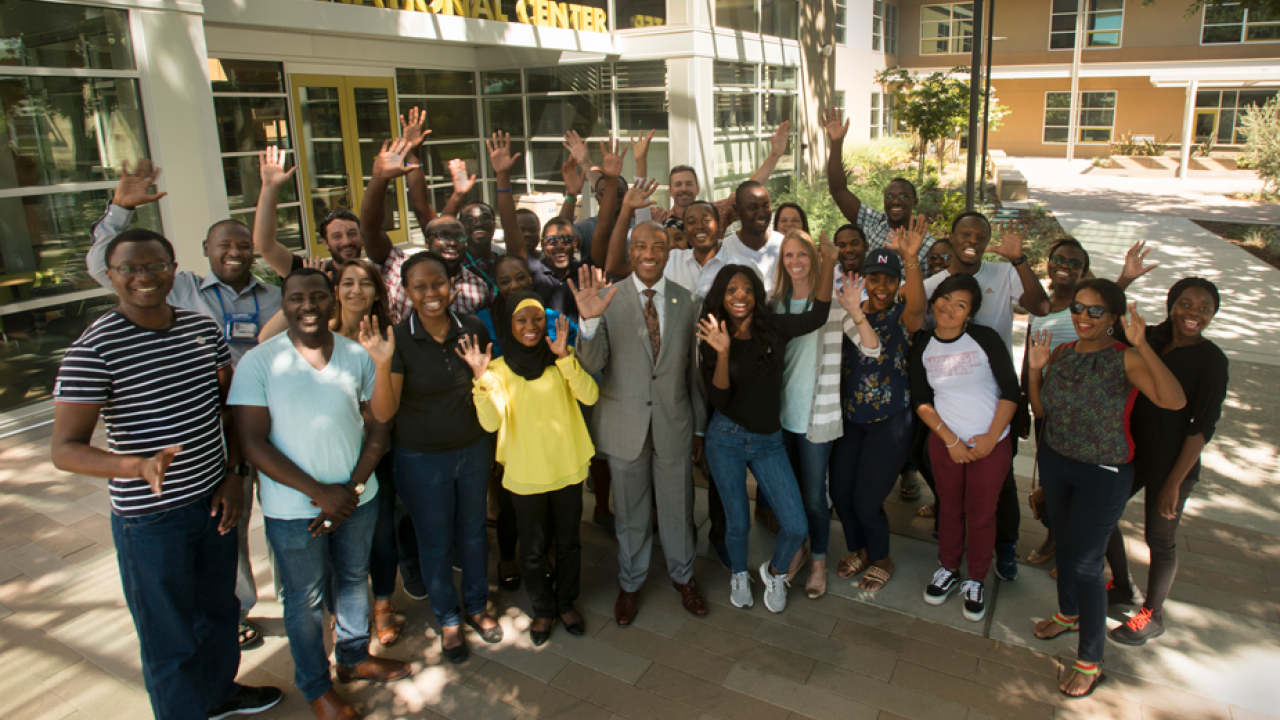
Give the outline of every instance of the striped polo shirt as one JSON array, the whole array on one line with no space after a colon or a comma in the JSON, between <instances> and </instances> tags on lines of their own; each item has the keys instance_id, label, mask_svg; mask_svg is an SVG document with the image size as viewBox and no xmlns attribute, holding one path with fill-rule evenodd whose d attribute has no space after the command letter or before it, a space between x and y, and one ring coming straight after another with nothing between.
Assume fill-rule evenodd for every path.
<instances>
[{"instance_id":1,"label":"striped polo shirt","mask_svg":"<svg viewBox=\"0 0 1280 720\"><path fill-rule=\"evenodd\" d=\"M220 414L222 404L217 372L231 364L231 355L220 327L207 316L174 307L175 323L161 331L140 327L114 310L95 321L65 353L53 394L58 403L99 405L111 453L149 458L168 446L182 445L166 472L159 498L142 478L111 478L108 484L113 512L126 517L146 515L187 505L211 493L224 477L225 451Z\"/></svg>"}]
</instances>

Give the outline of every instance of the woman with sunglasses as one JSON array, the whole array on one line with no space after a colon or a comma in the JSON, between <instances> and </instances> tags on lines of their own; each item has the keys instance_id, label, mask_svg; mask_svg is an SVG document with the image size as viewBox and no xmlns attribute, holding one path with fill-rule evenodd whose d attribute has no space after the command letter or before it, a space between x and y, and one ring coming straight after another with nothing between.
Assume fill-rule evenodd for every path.
<instances>
[{"instance_id":1,"label":"woman with sunglasses","mask_svg":"<svg viewBox=\"0 0 1280 720\"><path fill-rule=\"evenodd\" d=\"M1192 277L1179 280L1167 294L1168 319L1146 332L1149 343L1180 383L1189 402L1182 410L1164 410L1142 396L1136 402L1133 411L1135 477L1130 497L1145 487L1145 540L1151 553L1146 598L1141 610L1111 632L1112 639L1122 644L1139 645L1164 633L1163 603L1170 591L1177 571L1176 535L1184 506L1200 475L1200 454L1212 437L1227 393L1229 364L1224 352L1202 335L1218 311L1220 299L1216 285L1202 278ZM1107 555L1114 577L1129 577L1123 537L1118 527L1113 531Z\"/></svg>"},{"instance_id":2,"label":"woman with sunglasses","mask_svg":"<svg viewBox=\"0 0 1280 720\"><path fill-rule=\"evenodd\" d=\"M1078 340L1053 350L1051 333L1039 331L1028 348L1030 404L1037 417L1046 419L1038 460L1050 521L1057 534L1059 612L1035 625L1035 637L1049 639L1070 631L1080 632L1077 660L1058 689L1070 698L1088 696L1103 678L1100 669L1105 645L1107 600L1102 571L1104 552L1128 499L1134 475L1129 414L1137 392L1161 409L1180 410L1187 402L1182 386L1147 341L1145 322L1134 303L1129 306L1129 321L1125 321L1125 293L1115 282L1095 278L1078 284L1070 310Z\"/></svg>"}]
</instances>

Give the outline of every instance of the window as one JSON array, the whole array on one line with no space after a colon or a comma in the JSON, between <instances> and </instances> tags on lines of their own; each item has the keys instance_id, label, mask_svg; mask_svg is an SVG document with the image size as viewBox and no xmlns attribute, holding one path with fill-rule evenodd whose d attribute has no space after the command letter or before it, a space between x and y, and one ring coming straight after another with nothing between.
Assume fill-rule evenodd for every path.
<instances>
[{"instance_id":1,"label":"window","mask_svg":"<svg viewBox=\"0 0 1280 720\"><path fill-rule=\"evenodd\" d=\"M1238 3L1224 3L1220 6L1206 6L1204 12L1201 43L1206 44L1257 42L1280 42L1280 15L1273 11L1241 8Z\"/></svg>"},{"instance_id":2,"label":"window","mask_svg":"<svg viewBox=\"0 0 1280 720\"><path fill-rule=\"evenodd\" d=\"M715 0L715 26L745 32L754 32L793 40L798 39L799 25L799 0Z\"/></svg>"},{"instance_id":3,"label":"window","mask_svg":"<svg viewBox=\"0 0 1280 720\"><path fill-rule=\"evenodd\" d=\"M873 140L879 138L882 122L881 93L872 93L870 97L870 108L869 137Z\"/></svg>"},{"instance_id":4,"label":"window","mask_svg":"<svg viewBox=\"0 0 1280 720\"><path fill-rule=\"evenodd\" d=\"M833 97L832 108L842 117L845 111L845 91L835 91Z\"/></svg>"},{"instance_id":5,"label":"window","mask_svg":"<svg viewBox=\"0 0 1280 720\"><path fill-rule=\"evenodd\" d=\"M635 28L666 25L666 0L615 0L612 16L615 29L620 30Z\"/></svg>"},{"instance_id":6,"label":"window","mask_svg":"<svg viewBox=\"0 0 1280 720\"><path fill-rule=\"evenodd\" d=\"M1121 34L1123 22L1123 0L1084 0L1087 4L1087 10L1085 48L1118 48L1121 44ZM1080 0L1053 0L1051 10L1050 50L1073 50L1076 42L1076 29Z\"/></svg>"},{"instance_id":7,"label":"window","mask_svg":"<svg viewBox=\"0 0 1280 720\"><path fill-rule=\"evenodd\" d=\"M272 145L286 151L287 167L295 164L289 121L289 105L281 63L209 58L209 67L222 165L231 216L252 228L261 185L257 159L259 152ZM278 241L293 250L301 250L305 245L302 235L301 208L295 179L281 189L277 213Z\"/></svg>"},{"instance_id":8,"label":"window","mask_svg":"<svg viewBox=\"0 0 1280 720\"><path fill-rule=\"evenodd\" d=\"M873 4L872 29L872 51L881 51L891 55L897 55L897 6L880 0L875 0Z\"/></svg>"},{"instance_id":9,"label":"window","mask_svg":"<svg viewBox=\"0 0 1280 720\"><path fill-rule=\"evenodd\" d=\"M1110 143L1114 124L1116 101L1116 91L1080 91L1077 143ZM1067 143L1069 136L1071 92L1047 92L1043 139L1043 143Z\"/></svg>"},{"instance_id":10,"label":"window","mask_svg":"<svg viewBox=\"0 0 1280 720\"><path fill-rule=\"evenodd\" d=\"M87 326L116 304L113 295L88 275L86 265L90 224L102 213L112 195L122 164L150 156L127 10L22 0L0 2L0 122L4 126L5 160L0 167L0 339L0 411L49 399L62 354ZM136 212L133 225L161 231L158 207L152 203Z\"/></svg>"},{"instance_id":11,"label":"window","mask_svg":"<svg viewBox=\"0 0 1280 720\"><path fill-rule=\"evenodd\" d=\"M1243 145L1246 141L1241 125L1241 117L1248 107L1256 105L1260 106L1280 94L1275 90L1201 90L1197 92L1195 116L1195 142L1203 142L1212 138L1217 145Z\"/></svg>"},{"instance_id":12,"label":"window","mask_svg":"<svg viewBox=\"0 0 1280 720\"><path fill-rule=\"evenodd\" d=\"M921 54L955 54L971 52L973 40L973 19L974 3L963 3L926 5L921 8Z\"/></svg>"},{"instance_id":13,"label":"window","mask_svg":"<svg viewBox=\"0 0 1280 720\"><path fill-rule=\"evenodd\" d=\"M836 0L834 28L835 40L839 45L847 45L848 4L847 0Z\"/></svg>"},{"instance_id":14,"label":"window","mask_svg":"<svg viewBox=\"0 0 1280 720\"><path fill-rule=\"evenodd\" d=\"M769 152L769 141L777 127L784 121L792 121L790 150L778 163L772 179L786 178L794 173L796 152L799 144L796 123L796 91L798 87L798 69L790 67L716 61L714 65L715 151L712 171L714 176L713 188L731 189L751 175ZM841 104L844 94L838 94Z\"/></svg>"},{"instance_id":15,"label":"window","mask_svg":"<svg viewBox=\"0 0 1280 720\"><path fill-rule=\"evenodd\" d=\"M894 100L892 94L875 92L870 95L869 139L873 139L893 137L896 133L893 126L894 120L893 116Z\"/></svg>"}]
</instances>

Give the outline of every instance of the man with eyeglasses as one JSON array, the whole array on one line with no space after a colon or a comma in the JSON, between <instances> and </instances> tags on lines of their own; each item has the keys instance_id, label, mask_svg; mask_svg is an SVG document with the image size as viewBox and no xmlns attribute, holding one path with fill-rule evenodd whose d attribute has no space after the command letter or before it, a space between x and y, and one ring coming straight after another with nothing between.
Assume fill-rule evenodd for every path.
<instances>
[{"instance_id":1,"label":"man with eyeglasses","mask_svg":"<svg viewBox=\"0 0 1280 720\"><path fill-rule=\"evenodd\" d=\"M232 380L232 357L225 326L204 314L172 305L177 267L172 244L158 232L133 228L103 241L96 258L120 304L96 320L68 349L57 375L51 460L59 470L108 479L112 530L122 585L140 645L143 677L157 719L204 720L260 712L279 703L283 693L276 687L244 687L235 682L241 659L236 635L240 606L236 596L237 525L248 525L243 513L244 478L227 467L241 463L240 450L225 402ZM144 194L155 175L147 164L117 191L112 220L116 223L136 205L157 200L162 194ZM100 416L105 422L109 451L93 446L92 438Z\"/></svg>"},{"instance_id":2,"label":"man with eyeglasses","mask_svg":"<svg viewBox=\"0 0 1280 720\"><path fill-rule=\"evenodd\" d=\"M909 227L918 201L915 187L909 180L900 177L892 180L884 191L884 212L867 206L848 189L848 181L843 162L843 143L849 128L850 120L841 121L841 111L830 109L824 113L823 120L829 141L829 154L827 172L829 193L847 220L862 227L868 243L868 255L872 251L886 248L891 230ZM927 260L928 252L936 240L931 234L926 234L918 259L923 265Z\"/></svg>"},{"instance_id":3,"label":"man with eyeglasses","mask_svg":"<svg viewBox=\"0 0 1280 720\"><path fill-rule=\"evenodd\" d=\"M281 294L277 287L258 281L253 275L254 247L250 230L239 221L228 219L211 225L203 242L204 255L209 259L210 274L203 277L189 270L176 271L165 299L169 305L209 317L222 329L225 342L229 345L232 365L237 364L247 351L257 346L260 327L281 308ZM167 193L149 191L160 175L160 169L146 159L141 159L132 173L126 163L105 214L91 227L92 244L87 256L88 271L101 286L114 290L108 271L106 253L111 240L127 230L138 208L155 203ZM239 540L239 564L236 587L241 609L239 636L242 650L262 643L261 632L246 620L257 601L257 587L249 558L248 525L246 521L237 528ZM239 478L243 484L246 503L245 516L249 515L253 497L253 469L244 462L228 467L228 475Z\"/></svg>"}]
</instances>

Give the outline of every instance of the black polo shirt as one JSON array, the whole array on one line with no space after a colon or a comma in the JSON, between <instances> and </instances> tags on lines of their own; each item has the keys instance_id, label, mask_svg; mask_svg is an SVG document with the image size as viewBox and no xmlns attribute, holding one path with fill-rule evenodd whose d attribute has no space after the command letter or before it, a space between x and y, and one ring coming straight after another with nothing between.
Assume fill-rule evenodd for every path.
<instances>
[{"instance_id":1,"label":"black polo shirt","mask_svg":"<svg viewBox=\"0 0 1280 720\"><path fill-rule=\"evenodd\" d=\"M396 350L392 360L392 372L404 376L399 408L394 425L394 440L399 445L416 452L441 453L460 450L482 439L487 434L479 423L472 392L474 375L470 367L457 353L460 339L469 334L484 348L492 341L483 322L474 316L450 312L452 324L444 343L439 343L424 329L414 311L395 327Z\"/></svg>"}]
</instances>

